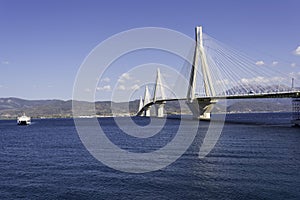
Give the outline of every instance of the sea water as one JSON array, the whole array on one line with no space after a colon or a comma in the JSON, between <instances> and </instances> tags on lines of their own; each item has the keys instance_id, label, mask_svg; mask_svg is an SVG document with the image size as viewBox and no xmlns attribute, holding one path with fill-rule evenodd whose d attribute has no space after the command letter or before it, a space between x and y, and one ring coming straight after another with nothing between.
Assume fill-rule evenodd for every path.
<instances>
[{"instance_id":1,"label":"sea water","mask_svg":"<svg viewBox=\"0 0 300 200\"><path fill-rule=\"evenodd\" d=\"M300 199L300 128L292 128L289 123L290 116L286 114L235 114L227 117L229 122L225 124L220 137L214 148L205 158L199 159L198 154L203 136L206 132L210 122L200 122L198 132L192 144L184 154L173 163L157 171L139 174L128 173L116 170L108 167L93 157L81 142L72 119L33 119L31 126L17 126L15 120L0 120L0 174L0 199ZM99 122L108 133L109 138L122 148L129 151L142 152L152 151L165 145L174 138L180 119L167 119L164 135L148 142L144 138L145 146L136 139L126 139L124 135L116 134L119 130L113 118L100 118ZM148 118L138 118L136 123L142 126L150 122ZM136 150L132 149L135 144L138 148Z\"/></svg>"}]
</instances>

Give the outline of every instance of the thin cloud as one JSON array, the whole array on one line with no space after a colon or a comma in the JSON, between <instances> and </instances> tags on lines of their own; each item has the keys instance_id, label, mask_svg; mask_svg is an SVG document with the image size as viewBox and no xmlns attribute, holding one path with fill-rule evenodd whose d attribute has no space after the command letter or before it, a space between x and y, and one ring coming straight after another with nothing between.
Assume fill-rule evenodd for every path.
<instances>
[{"instance_id":1,"label":"thin cloud","mask_svg":"<svg viewBox=\"0 0 300 200\"><path fill-rule=\"evenodd\" d=\"M258 61L255 63L257 66L261 66L265 64L264 61Z\"/></svg>"},{"instance_id":2,"label":"thin cloud","mask_svg":"<svg viewBox=\"0 0 300 200\"><path fill-rule=\"evenodd\" d=\"M106 85L102 87L97 87L96 90L99 91L111 91L111 86L110 85Z\"/></svg>"},{"instance_id":3,"label":"thin cloud","mask_svg":"<svg viewBox=\"0 0 300 200\"><path fill-rule=\"evenodd\" d=\"M284 81L284 78L282 77L269 77L271 78L261 76L257 76L257 77L246 79L248 78L244 78L240 80L241 83L246 84L271 84L269 83L273 84Z\"/></svg>"},{"instance_id":4,"label":"thin cloud","mask_svg":"<svg viewBox=\"0 0 300 200\"><path fill-rule=\"evenodd\" d=\"M133 79L132 78L129 73L124 73L120 76L123 78L127 80Z\"/></svg>"},{"instance_id":5,"label":"thin cloud","mask_svg":"<svg viewBox=\"0 0 300 200\"><path fill-rule=\"evenodd\" d=\"M119 77L118 82L123 83L128 80L131 80L132 78L130 74L128 73L124 73Z\"/></svg>"},{"instance_id":6,"label":"thin cloud","mask_svg":"<svg viewBox=\"0 0 300 200\"><path fill-rule=\"evenodd\" d=\"M288 75L291 77L293 77L300 80L300 72L292 72Z\"/></svg>"},{"instance_id":7,"label":"thin cloud","mask_svg":"<svg viewBox=\"0 0 300 200\"><path fill-rule=\"evenodd\" d=\"M272 64L274 66L278 65L278 61L273 61Z\"/></svg>"},{"instance_id":8,"label":"thin cloud","mask_svg":"<svg viewBox=\"0 0 300 200\"><path fill-rule=\"evenodd\" d=\"M1 64L4 65L9 65L11 63L8 61L1 61Z\"/></svg>"},{"instance_id":9,"label":"thin cloud","mask_svg":"<svg viewBox=\"0 0 300 200\"><path fill-rule=\"evenodd\" d=\"M269 83L270 81L268 78L260 76L256 77L248 79L245 78L241 79L241 82L245 84L262 83Z\"/></svg>"},{"instance_id":10,"label":"thin cloud","mask_svg":"<svg viewBox=\"0 0 300 200\"><path fill-rule=\"evenodd\" d=\"M291 63L291 67L296 67L298 65L295 63Z\"/></svg>"},{"instance_id":11,"label":"thin cloud","mask_svg":"<svg viewBox=\"0 0 300 200\"><path fill-rule=\"evenodd\" d=\"M134 90L138 90L140 88L139 85L136 84L130 87L132 88L129 89Z\"/></svg>"},{"instance_id":12,"label":"thin cloud","mask_svg":"<svg viewBox=\"0 0 300 200\"><path fill-rule=\"evenodd\" d=\"M232 82L227 79L222 79L224 80L217 80L216 83L218 85L227 85L231 83Z\"/></svg>"},{"instance_id":13,"label":"thin cloud","mask_svg":"<svg viewBox=\"0 0 300 200\"><path fill-rule=\"evenodd\" d=\"M133 90L134 91L140 89L140 86L137 84L135 84L131 86L126 86L122 84L118 86L117 89L117 90L122 91L128 91Z\"/></svg>"},{"instance_id":14,"label":"thin cloud","mask_svg":"<svg viewBox=\"0 0 300 200\"><path fill-rule=\"evenodd\" d=\"M123 85L119 85L117 89L122 91L126 90L126 87Z\"/></svg>"},{"instance_id":15,"label":"thin cloud","mask_svg":"<svg viewBox=\"0 0 300 200\"><path fill-rule=\"evenodd\" d=\"M100 80L102 81L99 82L104 82L109 83L110 82L110 78L108 77L106 77Z\"/></svg>"},{"instance_id":16,"label":"thin cloud","mask_svg":"<svg viewBox=\"0 0 300 200\"><path fill-rule=\"evenodd\" d=\"M91 89L90 88L86 88L84 91L88 93L92 92L91 91Z\"/></svg>"},{"instance_id":17,"label":"thin cloud","mask_svg":"<svg viewBox=\"0 0 300 200\"><path fill-rule=\"evenodd\" d=\"M300 56L300 46L298 46L294 52L294 54Z\"/></svg>"}]
</instances>

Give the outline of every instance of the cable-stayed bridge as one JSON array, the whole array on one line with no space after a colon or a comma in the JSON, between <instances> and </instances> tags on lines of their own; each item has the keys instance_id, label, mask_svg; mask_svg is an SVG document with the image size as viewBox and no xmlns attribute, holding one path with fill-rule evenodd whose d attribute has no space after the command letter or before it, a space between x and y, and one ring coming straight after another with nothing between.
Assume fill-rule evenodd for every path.
<instances>
[{"instance_id":1,"label":"cable-stayed bridge","mask_svg":"<svg viewBox=\"0 0 300 200\"><path fill-rule=\"evenodd\" d=\"M227 47L207 35L202 33L202 27L196 27L196 43L193 55L193 63L190 70L186 97L175 98L167 97L164 90L165 86L162 82L160 70L158 69L152 98L148 86L145 89L144 98L140 100L139 110L137 113L138 116L150 116L150 109L153 104L157 105L157 117L164 117L164 105L169 101L185 100L190 110L195 118L206 120L210 120L212 111L215 105L219 100L230 99L287 98L292 98L293 106L293 123L299 125L300 123L300 89L294 87L294 79L286 75L266 67L262 61L257 62L245 55L237 51Z\"/></svg>"}]
</instances>

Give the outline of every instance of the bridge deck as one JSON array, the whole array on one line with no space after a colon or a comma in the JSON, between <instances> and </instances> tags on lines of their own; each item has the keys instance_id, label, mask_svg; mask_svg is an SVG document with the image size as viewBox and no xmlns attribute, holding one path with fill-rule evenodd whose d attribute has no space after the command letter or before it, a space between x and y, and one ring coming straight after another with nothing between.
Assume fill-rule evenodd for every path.
<instances>
[{"instance_id":1,"label":"bridge deck","mask_svg":"<svg viewBox=\"0 0 300 200\"><path fill-rule=\"evenodd\" d=\"M218 99L248 99L265 98L291 98L300 97L300 91L294 91L292 92L285 92L267 93L258 93L244 94L232 95L209 97L205 97L203 98ZM201 100L201 97L200 98Z\"/></svg>"},{"instance_id":2,"label":"bridge deck","mask_svg":"<svg viewBox=\"0 0 300 200\"><path fill-rule=\"evenodd\" d=\"M195 98L199 101L221 100L224 99L250 99L269 98L300 98L300 91L292 91L290 92L286 92L266 93L254 93L248 94L228 95L220 96L200 97ZM150 102L141 109L137 114L138 115L142 113L145 109L146 108L154 104L160 104L168 101L172 101L187 100L187 98L175 98L173 99L163 99Z\"/></svg>"},{"instance_id":3,"label":"bridge deck","mask_svg":"<svg viewBox=\"0 0 300 200\"><path fill-rule=\"evenodd\" d=\"M218 100L225 99L249 99L268 98L296 98L300 97L300 91L295 91L291 92L285 92L267 93L256 93L246 94L230 95L226 95L202 97L196 97L196 99L201 100L207 100L214 99ZM175 99L169 99L159 100L155 100L157 101L152 103L152 104L159 103L166 101L170 101L187 100L187 98L177 98L179 99L173 98Z\"/></svg>"}]
</instances>

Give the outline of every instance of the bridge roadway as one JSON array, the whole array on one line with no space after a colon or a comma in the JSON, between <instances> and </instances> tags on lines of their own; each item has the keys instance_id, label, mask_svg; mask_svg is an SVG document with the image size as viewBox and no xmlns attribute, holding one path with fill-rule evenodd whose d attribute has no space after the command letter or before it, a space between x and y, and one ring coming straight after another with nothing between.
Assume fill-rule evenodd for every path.
<instances>
[{"instance_id":1,"label":"bridge roadway","mask_svg":"<svg viewBox=\"0 0 300 200\"><path fill-rule=\"evenodd\" d=\"M300 90L298 91L283 92L265 93L251 93L247 94L227 95L214 96L208 97L210 96L204 97L197 97L194 99L197 99L199 101L209 101L213 100L232 99L250 99L269 98L300 98ZM143 107L137 114L138 115L139 115L149 107L155 104L160 104L164 103L168 101L172 101L187 100L187 98L179 98L177 99L163 99L150 102Z\"/></svg>"}]
</instances>

